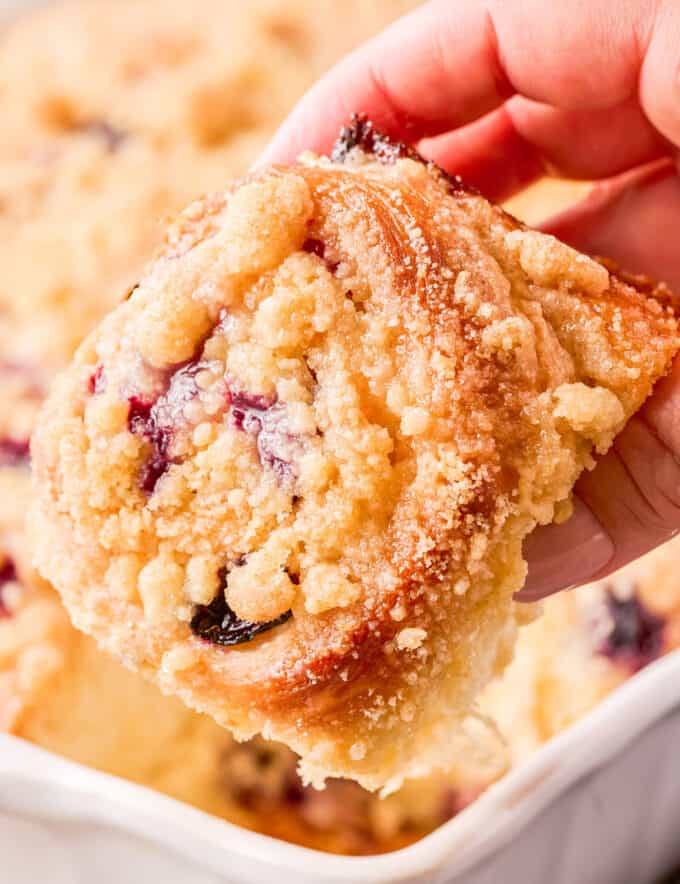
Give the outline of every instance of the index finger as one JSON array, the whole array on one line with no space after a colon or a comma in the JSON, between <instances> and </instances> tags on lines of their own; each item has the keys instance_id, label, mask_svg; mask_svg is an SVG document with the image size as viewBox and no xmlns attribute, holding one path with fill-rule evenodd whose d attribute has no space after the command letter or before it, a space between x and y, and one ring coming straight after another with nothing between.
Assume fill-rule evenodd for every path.
<instances>
[{"instance_id":1,"label":"index finger","mask_svg":"<svg viewBox=\"0 0 680 884\"><path fill-rule=\"evenodd\" d=\"M451 130L483 116L515 93L560 108L593 110L610 108L639 97L642 109L663 134L680 142L680 104L677 99L677 76L680 65L680 17L669 3L666 7L653 0L574 0L567 4L547 4L542 0L474 0L455 3L434 0L402 19L340 63L302 99L264 154L263 161L290 161L307 147L324 153L351 112L362 111L391 136L411 142Z\"/></svg>"}]
</instances>

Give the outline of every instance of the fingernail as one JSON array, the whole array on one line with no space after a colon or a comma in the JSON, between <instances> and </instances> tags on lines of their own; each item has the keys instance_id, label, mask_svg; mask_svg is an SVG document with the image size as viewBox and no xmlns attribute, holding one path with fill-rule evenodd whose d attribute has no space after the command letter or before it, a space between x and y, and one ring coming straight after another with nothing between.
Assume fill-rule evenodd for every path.
<instances>
[{"instance_id":1,"label":"fingernail","mask_svg":"<svg viewBox=\"0 0 680 884\"><path fill-rule=\"evenodd\" d=\"M573 515L564 524L541 526L525 539L523 551L529 565L528 577L523 588L515 597L519 601L536 601L555 592L585 583L596 576L614 557L614 544L595 516L582 501L575 499Z\"/></svg>"}]
</instances>

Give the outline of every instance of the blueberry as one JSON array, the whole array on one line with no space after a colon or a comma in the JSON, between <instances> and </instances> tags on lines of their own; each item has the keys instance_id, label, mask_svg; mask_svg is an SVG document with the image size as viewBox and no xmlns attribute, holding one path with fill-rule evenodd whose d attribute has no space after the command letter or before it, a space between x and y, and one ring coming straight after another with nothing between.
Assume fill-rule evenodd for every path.
<instances>
[{"instance_id":1,"label":"blueberry","mask_svg":"<svg viewBox=\"0 0 680 884\"><path fill-rule=\"evenodd\" d=\"M0 466L18 466L27 465L30 460L30 444L28 438L18 439L11 437L4 437L0 439Z\"/></svg>"},{"instance_id":2,"label":"blueberry","mask_svg":"<svg viewBox=\"0 0 680 884\"><path fill-rule=\"evenodd\" d=\"M394 164L399 158L407 158L423 164L436 171L452 194L462 192L477 193L474 189L464 184L460 178L447 172L426 159L413 148L404 143L393 140L377 130L365 114L352 114L350 125L343 128L331 152L331 159L337 163L343 163L347 161L352 150L356 148L373 155L378 162L388 165Z\"/></svg>"},{"instance_id":3,"label":"blueberry","mask_svg":"<svg viewBox=\"0 0 680 884\"><path fill-rule=\"evenodd\" d=\"M302 247L305 252L315 255L324 261L330 273L335 274L340 263L331 261L326 258L326 246L323 241L315 238L307 238Z\"/></svg>"},{"instance_id":4,"label":"blueberry","mask_svg":"<svg viewBox=\"0 0 680 884\"><path fill-rule=\"evenodd\" d=\"M627 666L635 673L662 655L665 620L648 609L635 593L627 598L618 598L610 587L607 591L605 602L607 613L612 626L598 648L598 653Z\"/></svg>"},{"instance_id":5,"label":"blueberry","mask_svg":"<svg viewBox=\"0 0 680 884\"><path fill-rule=\"evenodd\" d=\"M258 636L286 622L292 615L292 611L287 611L275 620L257 623L240 619L227 603L224 592L228 569L223 567L219 573L220 585L216 596L209 605L196 605L189 627L195 635L208 642L222 646L233 646L249 642ZM242 556L236 564L243 564L245 560Z\"/></svg>"},{"instance_id":6,"label":"blueberry","mask_svg":"<svg viewBox=\"0 0 680 884\"><path fill-rule=\"evenodd\" d=\"M352 114L350 125L341 130L340 135L332 149L331 158L334 162L341 163L345 162L353 149L358 148L366 153L374 155L378 161L387 164L393 164L397 159L407 157L422 161L422 157L414 150L404 143L392 140L375 129L372 123L365 114Z\"/></svg>"},{"instance_id":7,"label":"blueberry","mask_svg":"<svg viewBox=\"0 0 680 884\"><path fill-rule=\"evenodd\" d=\"M7 583L18 581L18 576L15 564L11 558L6 557L2 566L0 566L0 618L11 616L3 601L3 596L2 592L3 588Z\"/></svg>"},{"instance_id":8,"label":"blueberry","mask_svg":"<svg viewBox=\"0 0 680 884\"><path fill-rule=\"evenodd\" d=\"M150 494L154 491L157 483L174 461L169 452L176 428L176 422L180 419L183 406L199 393L194 377L206 366L201 362L191 362L177 368L168 376L166 390L154 399L148 399L135 395L129 396L128 427L131 433L144 437L152 447L151 455L140 470L140 484L143 490Z\"/></svg>"},{"instance_id":9,"label":"blueberry","mask_svg":"<svg viewBox=\"0 0 680 884\"><path fill-rule=\"evenodd\" d=\"M106 379L104 375L104 368L102 364L99 364L95 370L91 375L88 382L88 388L91 395L96 395L102 393L106 387Z\"/></svg>"},{"instance_id":10,"label":"blueberry","mask_svg":"<svg viewBox=\"0 0 680 884\"><path fill-rule=\"evenodd\" d=\"M288 431L285 406L277 402L276 397L267 397L236 390L230 390L229 399L233 423L236 428L251 435L255 439L260 463L273 471L282 484L289 484L295 477L294 467L289 458L299 439Z\"/></svg>"},{"instance_id":11,"label":"blueberry","mask_svg":"<svg viewBox=\"0 0 680 884\"><path fill-rule=\"evenodd\" d=\"M128 136L128 133L121 129L116 128L106 121L99 119L92 119L81 126L82 131L88 134L101 139L104 143L110 153L115 153Z\"/></svg>"}]
</instances>

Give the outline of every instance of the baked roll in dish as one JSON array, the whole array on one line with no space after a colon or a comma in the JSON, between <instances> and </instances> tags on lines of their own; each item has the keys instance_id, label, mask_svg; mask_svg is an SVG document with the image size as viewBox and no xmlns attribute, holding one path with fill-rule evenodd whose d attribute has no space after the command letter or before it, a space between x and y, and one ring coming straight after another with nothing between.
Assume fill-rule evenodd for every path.
<instances>
[{"instance_id":1,"label":"baked roll in dish","mask_svg":"<svg viewBox=\"0 0 680 884\"><path fill-rule=\"evenodd\" d=\"M134 291L83 344L44 408L33 446L38 503L33 521L39 567L60 591L75 623L126 662L244 738L260 732L298 751L304 777L319 784L328 776L352 777L368 788L392 789L405 779L451 763L455 727L471 712L480 689L508 662L523 610L512 601L526 574L521 541L534 526L568 514L571 486L642 403L678 348L677 325L662 291L638 291L596 261L528 228L359 118L344 131L330 158L303 157L295 167L266 169L189 207L169 231L165 246Z\"/></svg>"}]
</instances>

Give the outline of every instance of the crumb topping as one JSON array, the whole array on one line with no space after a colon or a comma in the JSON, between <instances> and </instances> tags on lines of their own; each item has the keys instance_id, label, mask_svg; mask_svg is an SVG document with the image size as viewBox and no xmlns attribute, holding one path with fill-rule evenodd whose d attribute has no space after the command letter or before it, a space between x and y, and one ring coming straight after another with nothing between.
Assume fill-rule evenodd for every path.
<instances>
[{"instance_id":1,"label":"crumb topping","mask_svg":"<svg viewBox=\"0 0 680 884\"><path fill-rule=\"evenodd\" d=\"M357 119L342 141L357 163L310 159L288 169L266 170L189 208L169 231L165 248L131 295L85 343L46 408L35 444L41 517L58 524L63 542L38 543L40 566L55 578L76 621L189 701L245 736L260 730L289 742L303 754L303 775L315 781L330 773L351 774L369 786L392 788L419 765L436 764L451 751L443 732L468 712L478 690L508 659L517 619L511 598L526 575L520 545L530 529L565 512L572 485L596 449L603 452L667 367L678 343L674 317L660 302L612 277L603 266L518 223L476 194L454 187L436 170L389 144Z\"/></svg>"}]
</instances>

